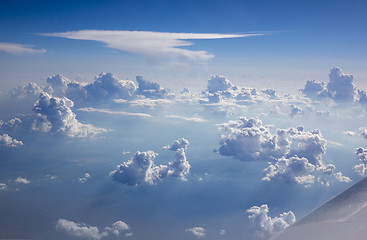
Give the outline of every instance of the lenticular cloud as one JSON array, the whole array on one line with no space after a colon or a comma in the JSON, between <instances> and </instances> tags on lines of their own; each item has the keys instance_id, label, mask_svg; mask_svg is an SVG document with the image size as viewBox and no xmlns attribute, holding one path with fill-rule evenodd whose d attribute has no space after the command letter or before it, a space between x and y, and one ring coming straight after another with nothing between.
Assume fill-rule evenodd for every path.
<instances>
[{"instance_id":1,"label":"lenticular cloud","mask_svg":"<svg viewBox=\"0 0 367 240\"><path fill-rule=\"evenodd\" d=\"M228 34L196 33L169 33L140 31L115 31L93 30L82 30L80 31L76 31L57 33L46 33L41 35L46 36L68 38L68 39L89 40L97 41L105 43L107 47L115 49L134 53L142 55L152 59L156 59L163 60L181 58L194 61L207 61L215 56L202 50L196 51L180 48L180 47L193 45L194 44L186 40L195 39L215 39L234 38L255 36L259 36L264 34Z\"/></svg>"}]
</instances>

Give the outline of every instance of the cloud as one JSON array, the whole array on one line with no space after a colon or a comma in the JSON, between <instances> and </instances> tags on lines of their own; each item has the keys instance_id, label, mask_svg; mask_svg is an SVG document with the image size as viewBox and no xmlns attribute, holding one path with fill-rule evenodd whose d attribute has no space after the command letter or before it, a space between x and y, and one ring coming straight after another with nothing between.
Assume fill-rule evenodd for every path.
<instances>
[{"instance_id":1,"label":"cloud","mask_svg":"<svg viewBox=\"0 0 367 240\"><path fill-rule=\"evenodd\" d=\"M291 104L290 107L291 107L290 116L292 118L303 113L303 110L299 107L293 104Z\"/></svg>"},{"instance_id":2,"label":"cloud","mask_svg":"<svg viewBox=\"0 0 367 240\"><path fill-rule=\"evenodd\" d=\"M166 165L155 165L154 159L158 154L152 151L140 152L136 152L134 156L128 161L118 165L116 170L112 171L110 174L114 180L124 184L133 185L139 185L145 183L152 185L159 181L168 176L176 177L180 177L184 181L186 180L186 176L189 174L191 166L187 160L185 153L185 150L189 144L188 139L180 138L171 145L167 146L163 148L169 150L176 151L175 155L173 160Z\"/></svg>"},{"instance_id":3,"label":"cloud","mask_svg":"<svg viewBox=\"0 0 367 240\"><path fill-rule=\"evenodd\" d=\"M30 184L30 181L25 178L19 177L15 179L15 182L19 184Z\"/></svg>"},{"instance_id":4,"label":"cloud","mask_svg":"<svg viewBox=\"0 0 367 240\"><path fill-rule=\"evenodd\" d=\"M179 177L183 180L185 181L186 179L186 175L188 175L190 171L191 166L187 160L185 153L184 148L180 148L176 150L176 153L173 161L169 162L168 166L169 168L168 172L168 176Z\"/></svg>"},{"instance_id":5,"label":"cloud","mask_svg":"<svg viewBox=\"0 0 367 240\"><path fill-rule=\"evenodd\" d=\"M367 149L363 148L364 147L360 147L355 149L355 154L356 154L358 158L362 163L354 166L353 168L358 175L363 176L361 177L367 176Z\"/></svg>"},{"instance_id":6,"label":"cloud","mask_svg":"<svg viewBox=\"0 0 367 240\"><path fill-rule=\"evenodd\" d=\"M87 182L90 177L90 174L89 173L85 173L84 177L80 178L78 178L78 179L80 183L84 183Z\"/></svg>"},{"instance_id":7,"label":"cloud","mask_svg":"<svg viewBox=\"0 0 367 240\"><path fill-rule=\"evenodd\" d=\"M103 113L107 114L118 115L130 116L146 118L152 117L151 115L144 113L136 113L121 111L114 111L107 109L100 109L89 107L85 107L87 108L79 108L78 111L91 112Z\"/></svg>"},{"instance_id":8,"label":"cloud","mask_svg":"<svg viewBox=\"0 0 367 240\"><path fill-rule=\"evenodd\" d=\"M162 147L164 148L162 149L175 151L181 148L184 148L182 149L186 150L189 144L190 144L188 140L184 138L179 138L179 139L174 141L171 145L166 145L168 146Z\"/></svg>"},{"instance_id":9,"label":"cloud","mask_svg":"<svg viewBox=\"0 0 367 240\"><path fill-rule=\"evenodd\" d=\"M280 129L276 129L274 134L270 132L270 127L262 124L261 120L257 118L251 118L241 117L236 121L231 121L219 125L220 134L219 141L220 146L219 153L225 156L232 156L243 161L270 161L269 166L264 169L264 176L263 181L282 180L288 182L303 184L310 184L315 182L315 178L312 174L315 170L322 175L319 182L323 182L327 186L330 184L328 178L334 176L343 179L338 175L332 175L336 167L332 164L324 164L322 157L326 151L327 140L322 135L320 130L305 131L303 125L296 128Z\"/></svg>"},{"instance_id":10,"label":"cloud","mask_svg":"<svg viewBox=\"0 0 367 240\"><path fill-rule=\"evenodd\" d=\"M300 89L307 97L316 99L327 98L333 99L336 102L341 103L357 101L361 103L367 103L367 96L365 91L357 89L353 83L353 75L345 74L342 69L338 67L335 67L330 70L329 77L329 81L326 85L322 82L314 80L308 80L304 88Z\"/></svg>"},{"instance_id":11,"label":"cloud","mask_svg":"<svg viewBox=\"0 0 367 240\"><path fill-rule=\"evenodd\" d=\"M137 94L142 95L148 98L159 99L170 97L174 96L171 93L170 95L167 89L161 88L159 84L145 80L141 76L137 76L135 80L139 83L138 84Z\"/></svg>"},{"instance_id":12,"label":"cloud","mask_svg":"<svg viewBox=\"0 0 367 240\"><path fill-rule=\"evenodd\" d=\"M329 76L329 80L330 80L326 87L332 95L334 100L337 101L354 101L355 96L356 92L355 91L355 87L353 83L353 77L352 75L344 74L342 70L340 68L336 67L330 70Z\"/></svg>"},{"instance_id":13,"label":"cloud","mask_svg":"<svg viewBox=\"0 0 367 240\"><path fill-rule=\"evenodd\" d=\"M216 75L214 76L212 76L208 81L207 89L209 93L215 93L221 91L226 91L232 89L234 86L229 80L222 76Z\"/></svg>"},{"instance_id":14,"label":"cloud","mask_svg":"<svg viewBox=\"0 0 367 240\"><path fill-rule=\"evenodd\" d=\"M67 233L68 235L83 238L98 240L109 236L112 234L116 236L119 236L121 232L129 230L129 226L125 223L121 221L117 221L111 225L113 226L104 228L104 231L100 231L98 227L90 226L83 223L78 223L68 220L64 219L60 219L57 221L56 228L57 230L61 230Z\"/></svg>"},{"instance_id":15,"label":"cloud","mask_svg":"<svg viewBox=\"0 0 367 240\"><path fill-rule=\"evenodd\" d=\"M33 46L29 45L12 43L8 43L0 42L0 51L1 51L14 55L31 54L44 53L47 51L44 49L35 49Z\"/></svg>"},{"instance_id":16,"label":"cloud","mask_svg":"<svg viewBox=\"0 0 367 240\"><path fill-rule=\"evenodd\" d=\"M0 191L4 191L7 190L7 185L4 183L0 183Z\"/></svg>"},{"instance_id":17,"label":"cloud","mask_svg":"<svg viewBox=\"0 0 367 240\"><path fill-rule=\"evenodd\" d=\"M265 177L261 180L267 181L271 181L271 179L280 179L285 181L290 182L301 184L310 184L314 183L315 178L311 173L315 170L315 166L309 163L306 158L300 158L296 156L288 159L284 157L280 159L273 165L271 165L264 169Z\"/></svg>"},{"instance_id":18,"label":"cloud","mask_svg":"<svg viewBox=\"0 0 367 240\"><path fill-rule=\"evenodd\" d=\"M170 99L155 99L145 98L139 99L140 98L132 100L118 99L114 99L114 102L117 103L128 104L133 107L147 107L153 109L159 105L166 105L171 104L174 102Z\"/></svg>"},{"instance_id":19,"label":"cloud","mask_svg":"<svg viewBox=\"0 0 367 240\"><path fill-rule=\"evenodd\" d=\"M187 229L184 231L189 232L191 232L195 237L200 238L204 238L206 235L206 229L202 227L194 227L192 228Z\"/></svg>"},{"instance_id":20,"label":"cloud","mask_svg":"<svg viewBox=\"0 0 367 240\"><path fill-rule=\"evenodd\" d=\"M61 98L53 97L46 93L41 93L40 98L35 104L33 110L36 114L37 118L33 121L32 129L36 131L40 131L56 133L62 134L71 137L83 137L94 136L103 132L107 131L106 129L94 127L93 125L80 123L76 118L75 112L74 114L71 109L74 105L73 101L72 101L65 97Z\"/></svg>"},{"instance_id":21,"label":"cloud","mask_svg":"<svg viewBox=\"0 0 367 240\"><path fill-rule=\"evenodd\" d=\"M18 99L23 99L29 97L38 97L40 93L44 92L43 91L42 88L35 83L27 83L20 86L19 86L15 88L10 91L10 95L13 97L15 97Z\"/></svg>"},{"instance_id":22,"label":"cloud","mask_svg":"<svg viewBox=\"0 0 367 240\"><path fill-rule=\"evenodd\" d=\"M278 217L273 218L269 216L268 217L269 209L267 204L264 204L260 206L254 206L247 210L248 215L249 214L248 218L254 223L254 230L261 238L266 239L271 236L279 232L295 222L296 218L292 211L284 212Z\"/></svg>"},{"instance_id":23,"label":"cloud","mask_svg":"<svg viewBox=\"0 0 367 240\"><path fill-rule=\"evenodd\" d=\"M12 119L11 119L4 123L0 120L0 126L1 130L10 131L14 131L18 130L21 126L22 124L22 120L19 118L14 118Z\"/></svg>"},{"instance_id":24,"label":"cloud","mask_svg":"<svg viewBox=\"0 0 367 240\"><path fill-rule=\"evenodd\" d=\"M123 183L130 185L138 185L143 183L152 184L166 176L167 176L168 172L168 165L162 165L156 166L154 163L154 159L158 154L152 151L140 152L138 150L130 160L121 164L116 167L118 168L110 173L110 174L114 180Z\"/></svg>"},{"instance_id":25,"label":"cloud","mask_svg":"<svg viewBox=\"0 0 367 240\"><path fill-rule=\"evenodd\" d=\"M0 146L13 147L21 146L23 145L22 141L19 141L11 137L7 134L4 134L0 135Z\"/></svg>"},{"instance_id":26,"label":"cloud","mask_svg":"<svg viewBox=\"0 0 367 240\"><path fill-rule=\"evenodd\" d=\"M71 39L84 40L91 40L105 43L107 47L114 49L135 53L153 59L166 60L171 59L182 58L195 61L206 61L214 57L213 55L208 53L205 51L197 51L180 48L183 47L192 45L194 44L186 40L195 39L212 39L235 38L242 37L259 36L264 34L225 34L177 33L150 32L148 31L116 31L94 30L83 30L79 31L74 31L58 33L45 33L40 35L44 36L59 37Z\"/></svg>"},{"instance_id":27,"label":"cloud","mask_svg":"<svg viewBox=\"0 0 367 240\"><path fill-rule=\"evenodd\" d=\"M169 115L165 117L175 119L181 120L195 122L206 122L208 121L204 119L199 117L189 117L174 115Z\"/></svg>"},{"instance_id":28,"label":"cloud","mask_svg":"<svg viewBox=\"0 0 367 240\"><path fill-rule=\"evenodd\" d=\"M245 117L240 117L238 121L231 121L219 125L220 136L219 143L220 144L219 153L226 156L233 156L238 159L246 161L263 160L280 156L279 153L287 150L288 142L280 140L278 145L278 138L270 133L269 127L262 124L261 120L257 118L252 118L248 119Z\"/></svg>"},{"instance_id":29,"label":"cloud","mask_svg":"<svg viewBox=\"0 0 367 240\"><path fill-rule=\"evenodd\" d=\"M133 81L125 80L119 80L118 78L114 77L112 73L102 73L96 77L94 82L83 87L87 93L87 100L92 101L100 101L106 99L118 98L129 99L133 96L135 92L137 87Z\"/></svg>"},{"instance_id":30,"label":"cloud","mask_svg":"<svg viewBox=\"0 0 367 240\"><path fill-rule=\"evenodd\" d=\"M358 129L360 133L363 137L367 139L367 128L365 127L361 127Z\"/></svg>"},{"instance_id":31,"label":"cloud","mask_svg":"<svg viewBox=\"0 0 367 240\"><path fill-rule=\"evenodd\" d=\"M352 181L349 177L343 176L344 175L340 172L338 172L334 174L336 179L341 182L350 182Z\"/></svg>"}]
</instances>

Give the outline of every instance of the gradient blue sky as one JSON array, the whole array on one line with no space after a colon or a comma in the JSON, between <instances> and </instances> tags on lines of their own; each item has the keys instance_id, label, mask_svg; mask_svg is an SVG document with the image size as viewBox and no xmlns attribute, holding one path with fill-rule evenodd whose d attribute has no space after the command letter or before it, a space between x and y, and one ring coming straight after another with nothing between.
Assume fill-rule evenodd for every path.
<instances>
[{"instance_id":1,"label":"gradient blue sky","mask_svg":"<svg viewBox=\"0 0 367 240\"><path fill-rule=\"evenodd\" d=\"M6 53L0 52L1 71L3 76L4 87L12 87L11 82L43 81L48 75L60 73L72 78L80 77L89 80L102 71L112 72L123 78L132 78L136 75L142 75L171 87L183 84L202 87L210 74L220 74L230 77L233 81L246 82L274 87L296 82L293 87L297 88L307 79L315 79L326 80L325 70L337 65L354 74L356 83L364 84L362 79L366 77L366 33L365 28L367 4L363 1L189 1L93 1L3 1L0 11L0 42L6 42L33 45L39 49L46 49L48 53L18 56L12 56ZM184 67L168 67L146 61L144 57L103 47L102 43L90 41L71 40L40 36L35 33L45 33L74 31L87 29L106 30L127 30L169 32L210 33L246 33L255 32L268 33L264 36L235 39L201 40L193 40L194 44L186 49L204 50L214 54L216 58L209 60L207 67L191 65Z\"/></svg>"},{"instance_id":2,"label":"gradient blue sky","mask_svg":"<svg viewBox=\"0 0 367 240\"><path fill-rule=\"evenodd\" d=\"M268 221L272 221L283 212L291 211L299 218L367 174L366 147L367 90L367 2L362 0L348 1L243 0L235 1L170 0L146 1L137 0L115 1L96 0L82 1L1 0L0 13L0 211L0 238L63 239L118 239L104 228L120 220L129 224L134 235L120 236L124 239L199 239L189 229L201 226L207 230L206 239L255 240L264 239L256 234L256 222L249 219L246 209L268 203L270 209ZM81 39L81 30L100 30L97 35L104 31L148 31L162 41L150 42L169 45L166 56L158 49L143 49L150 44L122 51L118 41L113 41L114 49L103 42L62 38L66 32L75 31L72 37ZM134 174L134 168L144 171L135 166L135 152L149 150L159 153L153 165L160 171L155 184L150 185L145 178L142 184L128 185L126 179L139 180ZM96 226L109 236L81 236L57 226L60 219ZM214 39L162 38L161 32L172 33L244 34L259 34L259 36ZM290 158L302 165L307 160L310 164L298 171L291 168L275 173L275 164ZM166 151L161 148L180 138L186 138L190 143L189 148ZM29 45L26 50L33 53L14 54L7 52L13 44ZM189 174L178 169L189 162L191 166ZM235 123L241 116L250 122L245 124ZM169 44L176 46L189 42L194 44L174 49ZM24 87L18 85L29 82L38 83ZM364 150L356 156L356 147ZM277 129L287 131L283 137ZM324 81L320 82L305 82L313 79ZM187 87L193 91L180 92ZM182 153L185 149L187 160Z\"/></svg>"}]
</instances>

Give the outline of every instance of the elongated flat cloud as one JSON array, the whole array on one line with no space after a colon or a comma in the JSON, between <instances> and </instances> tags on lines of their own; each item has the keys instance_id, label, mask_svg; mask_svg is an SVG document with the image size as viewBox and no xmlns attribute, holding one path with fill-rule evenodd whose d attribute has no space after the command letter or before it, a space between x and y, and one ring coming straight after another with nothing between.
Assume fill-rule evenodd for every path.
<instances>
[{"instance_id":1,"label":"elongated flat cloud","mask_svg":"<svg viewBox=\"0 0 367 240\"><path fill-rule=\"evenodd\" d=\"M155 59L170 59L179 57L183 57L190 60L201 61L205 61L214 57L214 55L204 51L196 51L179 48L181 47L193 45L193 43L185 40L196 39L215 39L234 38L255 36L264 35L262 34L227 34L205 33L169 33L161 32L139 31L116 31L94 30L83 30L79 31L74 31L58 33L45 33L40 35L45 36L60 37L65 38L83 40L91 40L105 43L107 47L114 49L121 50L138 54Z\"/></svg>"},{"instance_id":2,"label":"elongated flat cloud","mask_svg":"<svg viewBox=\"0 0 367 240\"><path fill-rule=\"evenodd\" d=\"M8 43L0 42L0 51L1 51L14 55L30 54L39 53L44 53L47 51L44 49L35 49L33 46L29 45L20 44L12 43Z\"/></svg>"},{"instance_id":3,"label":"elongated flat cloud","mask_svg":"<svg viewBox=\"0 0 367 240\"><path fill-rule=\"evenodd\" d=\"M89 107L85 107L87 108L82 108L78 109L79 111L90 112L104 113L106 114L121 115L130 116L141 117L145 118L148 117L152 117L151 115L144 113L136 113L121 111L114 111L107 109L100 109Z\"/></svg>"}]
</instances>

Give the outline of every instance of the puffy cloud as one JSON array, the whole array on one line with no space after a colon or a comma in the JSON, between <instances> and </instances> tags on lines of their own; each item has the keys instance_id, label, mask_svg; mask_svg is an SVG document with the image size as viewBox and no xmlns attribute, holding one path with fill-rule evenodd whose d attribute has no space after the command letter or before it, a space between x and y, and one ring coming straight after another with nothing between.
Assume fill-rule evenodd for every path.
<instances>
[{"instance_id":1,"label":"puffy cloud","mask_svg":"<svg viewBox=\"0 0 367 240\"><path fill-rule=\"evenodd\" d=\"M358 129L360 133L363 137L367 139L367 128L365 127L361 127Z\"/></svg>"},{"instance_id":2,"label":"puffy cloud","mask_svg":"<svg viewBox=\"0 0 367 240\"><path fill-rule=\"evenodd\" d=\"M48 89L50 94L55 96L59 96L61 97L65 96L66 92L68 88L68 84L72 82L71 81L65 77L59 74L56 75L52 76L51 76L47 78L46 82L49 84L47 89Z\"/></svg>"},{"instance_id":3,"label":"puffy cloud","mask_svg":"<svg viewBox=\"0 0 367 240\"><path fill-rule=\"evenodd\" d=\"M137 75L136 80L138 83L138 85L137 94L142 95L148 98L159 98L157 99L170 97L172 96L166 89L159 87L161 86L157 83L151 82L143 79L143 77Z\"/></svg>"},{"instance_id":4,"label":"puffy cloud","mask_svg":"<svg viewBox=\"0 0 367 240\"><path fill-rule=\"evenodd\" d=\"M311 174L316 170L323 175L323 178L340 177L336 175L332 175L336 167L332 164L325 164L321 158L326 151L327 140L324 138L319 130L305 131L303 126L295 128L281 129L277 129L274 134L270 132L269 126L263 125L261 121L257 118L248 119L245 117L240 117L239 121L230 121L219 126L220 133L219 144L220 144L219 153L226 156L231 156L244 161L253 161L262 160L271 161L269 166L264 170L264 181L281 180L288 182L303 184L310 184L315 182L315 176ZM328 181L326 178L322 181Z\"/></svg>"},{"instance_id":5,"label":"puffy cloud","mask_svg":"<svg viewBox=\"0 0 367 240\"><path fill-rule=\"evenodd\" d=\"M175 176L179 177L183 180L186 180L186 175L188 175L190 171L191 166L187 160L185 153L184 148L180 148L176 150L176 153L173 161L169 162L168 167L169 165L168 176Z\"/></svg>"},{"instance_id":6,"label":"puffy cloud","mask_svg":"<svg viewBox=\"0 0 367 240\"><path fill-rule=\"evenodd\" d=\"M290 107L291 107L290 116L292 118L303 113L303 110L299 107L293 104L291 104Z\"/></svg>"},{"instance_id":7,"label":"puffy cloud","mask_svg":"<svg viewBox=\"0 0 367 240\"><path fill-rule=\"evenodd\" d=\"M180 148L184 148L182 149L186 150L189 144L190 144L188 140L184 138L179 138L179 139L174 141L171 145L166 145L168 146L163 147L163 149L175 151L179 149Z\"/></svg>"},{"instance_id":8,"label":"puffy cloud","mask_svg":"<svg viewBox=\"0 0 367 240\"><path fill-rule=\"evenodd\" d=\"M367 164L367 149L366 149L362 147L358 147L360 148L356 148L355 152L359 160L366 164Z\"/></svg>"},{"instance_id":9,"label":"puffy cloud","mask_svg":"<svg viewBox=\"0 0 367 240\"><path fill-rule=\"evenodd\" d=\"M325 96L324 94L320 94L326 90L325 85L324 83L316 80L308 80L305 85L304 89L300 89L307 97L312 98Z\"/></svg>"},{"instance_id":10,"label":"puffy cloud","mask_svg":"<svg viewBox=\"0 0 367 240\"><path fill-rule=\"evenodd\" d=\"M275 153L277 148L277 144L276 140L269 130L269 126L264 126L259 118L255 118L247 119L246 117L242 117L237 121L229 121L228 123L224 123L219 126L219 130L221 131L220 138L220 145L219 152L221 155L232 156L242 160L249 161L267 158L272 157Z\"/></svg>"},{"instance_id":11,"label":"puffy cloud","mask_svg":"<svg viewBox=\"0 0 367 240\"><path fill-rule=\"evenodd\" d=\"M100 231L98 227L90 226L83 223L77 223L69 220L63 219L59 219L56 225L56 229L61 230L72 236L83 238L99 240L108 236L112 234L118 237L120 233L129 229L129 226L125 223L121 221L116 221L118 222L113 223L111 227L107 227L103 230L105 231Z\"/></svg>"},{"instance_id":12,"label":"puffy cloud","mask_svg":"<svg viewBox=\"0 0 367 240\"><path fill-rule=\"evenodd\" d=\"M343 175L342 172L338 172L334 174L335 177L338 181L343 182L351 182L352 180L350 178Z\"/></svg>"},{"instance_id":13,"label":"puffy cloud","mask_svg":"<svg viewBox=\"0 0 367 240\"><path fill-rule=\"evenodd\" d=\"M367 169L366 164L357 164L359 165L355 165L353 168L357 174L361 176L362 177L363 177L367 176Z\"/></svg>"},{"instance_id":14,"label":"puffy cloud","mask_svg":"<svg viewBox=\"0 0 367 240\"><path fill-rule=\"evenodd\" d=\"M114 180L123 183L130 185L138 185L144 183L153 184L157 181L164 177L168 175L168 166L164 165L156 166L154 163L154 158L158 155L152 151L140 152L138 150L130 160L121 164L116 167L118 168L110 173L110 174Z\"/></svg>"},{"instance_id":15,"label":"puffy cloud","mask_svg":"<svg viewBox=\"0 0 367 240\"><path fill-rule=\"evenodd\" d=\"M206 229L202 227L192 227L194 228L189 228L184 231L189 232L191 232L195 237L200 238L204 238L206 235Z\"/></svg>"},{"instance_id":16,"label":"puffy cloud","mask_svg":"<svg viewBox=\"0 0 367 240\"><path fill-rule=\"evenodd\" d=\"M212 76L208 81L207 89L209 93L215 93L221 91L221 92L231 90L234 86L229 80L222 76L215 75L217 76Z\"/></svg>"},{"instance_id":17,"label":"puffy cloud","mask_svg":"<svg viewBox=\"0 0 367 240\"><path fill-rule=\"evenodd\" d=\"M14 131L18 130L21 126L22 122L22 120L18 118L14 118L9 120L5 123L4 124L1 120L0 123L0 127L2 130L9 131Z\"/></svg>"},{"instance_id":18,"label":"puffy cloud","mask_svg":"<svg viewBox=\"0 0 367 240\"><path fill-rule=\"evenodd\" d=\"M46 132L50 132L62 134L66 135L70 137L82 137L95 136L95 135L106 131L105 129L94 127L93 125L80 123L76 118L75 112L74 114L71 109L74 105L73 101L72 101L65 97L61 98L53 97L46 93L41 93L40 98L35 104L33 110L37 115L36 119L33 123L32 129Z\"/></svg>"},{"instance_id":19,"label":"puffy cloud","mask_svg":"<svg viewBox=\"0 0 367 240\"><path fill-rule=\"evenodd\" d=\"M164 147L164 149L168 149L176 152L174 159L167 164L169 165L155 165L154 159L158 154L152 151L140 152L136 152L134 156L128 161L118 165L116 170L112 171L110 174L114 180L124 184L133 185L137 185L145 183L150 184L154 184L165 177L170 176L175 177L179 177L183 180L186 180L186 177L189 173L191 166L187 160L185 153L185 150L189 144L188 139L180 138L171 145Z\"/></svg>"},{"instance_id":20,"label":"puffy cloud","mask_svg":"<svg viewBox=\"0 0 367 240\"><path fill-rule=\"evenodd\" d=\"M366 176L367 176L367 149L366 149L362 147L358 147L360 148L356 148L355 152L358 158L362 163L354 166L354 169L357 174L363 177Z\"/></svg>"},{"instance_id":21,"label":"puffy cloud","mask_svg":"<svg viewBox=\"0 0 367 240\"><path fill-rule=\"evenodd\" d=\"M28 179L20 177L19 177L15 179L15 182L19 184L30 184L30 181Z\"/></svg>"},{"instance_id":22,"label":"puffy cloud","mask_svg":"<svg viewBox=\"0 0 367 240\"><path fill-rule=\"evenodd\" d=\"M268 216L269 209L267 204L264 204L260 206L254 206L247 210L248 215L249 214L248 218L254 223L254 228L256 233L262 238L266 239L271 236L279 232L295 222L296 218L292 211L282 213L279 217L273 217Z\"/></svg>"},{"instance_id":23,"label":"puffy cloud","mask_svg":"<svg viewBox=\"0 0 367 240\"><path fill-rule=\"evenodd\" d=\"M90 177L90 174L89 173L85 173L84 177L80 178L78 178L78 179L80 183L84 183L87 182Z\"/></svg>"},{"instance_id":24,"label":"puffy cloud","mask_svg":"<svg viewBox=\"0 0 367 240\"><path fill-rule=\"evenodd\" d=\"M270 165L264 170L265 176L262 180L267 181L271 181L271 179L279 179L300 184L309 184L314 183L315 178L311 173L315 170L315 166L309 163L306 158L300 158L296 156L288 159L283 157L277 161L274 165Z\"/></svg>"},{"instance_id":25,"label":"puffy cloud","mask_svg":"<svg viewBox=\"0 0 367 240\"><path fill-rule=\"evenodd\" d=\"M7 134L4 134L0 135L0 146L13 147L21 146L23 145L22 141L19 141L11 137Z\"/></svg>"},{"instance_id":26,"label":"puffy cloud","mask_svg":"<svg viewBox=\"0 0 367 240\"><path fill-rule=\"evenodd\" d=\"M7 185L4 183L0 183L0 191L8 190L7 189Z\"/></svg>"},{"instance_id":27,"label":"puffy cloud","mask_svg":"<svg viewBox=\"0 0 367 240\"><path fill-rule=\"evenodd\" d=\"M21 86L19 86L10 91L10 96L14 97L18 99L23 99L27 97L38 97L41 92L42 94L42 88L35 83L28 83Z\"/></svg>"},{"instance_id":28,"label":"puffy cloud","mask_svg":"<svg viewBox=\"0 0 367 240\"><path fill-rule=\"evenodd\" d=\"M93 30L80 30L82 31L77 31L58 33L46 33L41 35L46 36L59 37L71 39L88 40L92 40L105 43L107 47L134 53L142 55L150 58L167 60L171 59L184 58L189 60L202 61L206 61L214 56L204 51L196 51L180 48L184 46L189 46L194 44L186 40L195 39L212 39L233 38L255 36L264 35L262 34L235 34L185 33L167 33L143 31L115 31Z\"/></svg>"},{"instance_id":29,"label":"puffy cloud","mask_svg":"<svg viewBox=\"0 0 367 240\"><path fill-rule=\"evenodd\" d=\"M113 223L111 227L107 227L106 226L105 231L107 231L115 235L115 236L119 236L121 232L126 231L130 229L128 225L124 222L122 221L118 221L114 223Z\"/></svg>"},{"instance_id":30,"label":"puffy cloud","mask_svg":"<svg viewBox=\"0 0 367 240\"><path fill-rule=\"evenodd\" d=\"M367 99L366 92L362 90L357 90L353 83L353 76L344 73L339 67L335 67L330 70L329 77L329 81L326 85L322 82L314 80L309 80L301 91L309 98L318 98L325 97L333 99L336 102L352 102L357 100L361 103L366 103Z\"/></svg>"},{"instance_id":31,"label":"puffy cloud","mask_svg":"<svg viewBox=\"0 0 367 240\"><path fill-rule=\"evenodd\" d=\"M322 166L324 165L322 161L322 156L326 151L327 140L322 136L321 131L317 129L310 131L305 131L303 127L296 128L292 128L287 131L291 136L292 140L298 141L298 147L290 149L290 155L296 155L300 157L306 157L310 163L316 166Z\"/></svg>"},{"instance_id":32,"label":"puffy cloud","mask_svg":"<svg viewBox=\"0 0 367 240\"><path fill-rule=\"evenodd\" d=\"M102 73L96 77L93 83L89 84L84 87L87 92L87 100L92 101L99 101L107 99L117 98L128 99L132 98L137 88L133 81L125 80L120 80L113 76L112 73Z\"/></svg>"},{"instance_id":33,"label":"puffy cloud","mask_svg":"<svg viewBox=\"0 0 367 240\"><path fill-rule=\"evenodd\" d=\"M329 83L327 84L327 88L332 95L333 95L333 99L336 101L354 101L355 95L355 87L353 83L353 76L351 75L344 74L342 70L340 68L336 67L331 69L329 75Z\"/></svg>"},{"instance_id":34,"label":"puffy cloud","mask_svg":"<svg viewBox=\"0 0 367 240\"><path fill-rule=\"evenodd\" d=\"M34 46L30 45L21 44L13 43L8 43L0 42L0 51L1 51L14 55L31 54L40 53L44 53L47 51L44 49L35 49Z\"/></svg>"}]
</instances>

